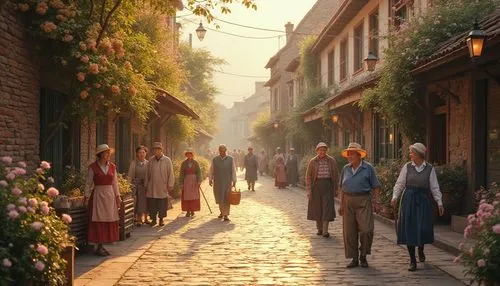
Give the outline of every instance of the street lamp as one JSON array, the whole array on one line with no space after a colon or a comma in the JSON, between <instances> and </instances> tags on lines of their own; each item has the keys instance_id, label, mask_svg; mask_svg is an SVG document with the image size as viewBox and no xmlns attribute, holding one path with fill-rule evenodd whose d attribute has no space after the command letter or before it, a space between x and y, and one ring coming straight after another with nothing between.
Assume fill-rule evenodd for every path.
<instances>
[{"instance_id":1,"label":"street lamp","mask_svg":"<svg viewBox=\"0 0 500 286\"><path fill-rule=\"evenodd\" d=\"M203 26L202 22L200 21L199 27L196 29L196 33L199 40L202 41L203 41L204 38L207 31Z\"/></svg>"},{"instance_id":2,"label":"street lamp","mask_svg":"<svg viewBox=\"0 0 500 286\"><path fill-rule=\"evenodd\" d=\"M378 60L377 56L372 52L369 52L367 58L364 59L365 66L368 71L370 71L370 72L375 70L375 67Z\"/></svg>"},{"instance_id":3,"label":"street lamp","mask_svg":"<svg viewBox=\"0 0 500 286\"><path fill-rule=\"evenodd\" d=\"M334 112L331 117L332 122L334 123L338 123L339 117L339 115Z\"/></svg>"},{"instance_id":4,"label":"street lamp","mask_svg":"<svg viewBox=\"0 0 500 286\"><path fill-rule=\"evenodd\" d=\"M474 27L473 29L468 35L466 39L467 44L471 58L474 59L481 57L483 50L484 44L486 40L487 37L485 32L482 29L481 30L477 21L474 23Z\"/></svg>"}]
</instances>

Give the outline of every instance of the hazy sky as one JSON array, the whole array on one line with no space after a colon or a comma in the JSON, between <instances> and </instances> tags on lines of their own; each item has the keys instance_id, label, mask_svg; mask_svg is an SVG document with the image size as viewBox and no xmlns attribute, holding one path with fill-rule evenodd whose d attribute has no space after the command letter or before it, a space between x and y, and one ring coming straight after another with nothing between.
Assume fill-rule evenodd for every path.
<instances>
[{"instance_id":1,"label":"hazy sky","mask_svg":"<svg viewBox=\"0 0 500 286\"><path fill-rule=\"evenodd\" d=\"M198 25L200 18L191 14L187 9L178 12L178 20L182 25L182 40L188 41L188 33L193 33L193 48L204 48L212 52L214 56L224 59L227 63L221 70L226 73L254 76L264 76L257 78L241 77L219 73L215 74L215 83L220 92L216 100L230 108L234 101L241 101L244 97L248 97L254 93L254 81L267 81L270 71L264 68L269 58L275 54L285 43L284 26L289 20L296 26L317 0L256 0L258 7L257 11L247 9L237 4L232 5L232 13L228 15L216 16L222 20L243 25L284 31L283 33L263 31L245 28L217 21L220 27L218 31L250 37L265 37L282 36L268 39L247 39L233 36L210 30L215 28L214 24L203 23L207 31L205 38L201 43L196 36L195 30Z\"/></svg>"}]
</instances>

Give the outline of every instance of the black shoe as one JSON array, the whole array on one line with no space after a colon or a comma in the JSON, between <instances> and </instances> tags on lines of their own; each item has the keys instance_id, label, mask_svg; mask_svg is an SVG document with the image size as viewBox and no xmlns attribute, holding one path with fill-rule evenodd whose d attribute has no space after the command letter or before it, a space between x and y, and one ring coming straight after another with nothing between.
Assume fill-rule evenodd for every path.
<instances>
[{"instance_id":1,"label":"black shoe","mask_svg":"<svg viewBox=\"0 0 500 286\"><path fill-rule=\"evenodd\" d=\"M363 268L367 268L369 267L368 263L366 259L366 256L361 256L360 259L360 266Z\"/></svg>"},{"instance_id":2,"label":"black shoe","mask_svg":"<svg viewBox=\"0 0 500 286\"><path fill-rule=\"evenodd\" d=\"M328 233L326 233L324 234L323 235L324 238L329 238L330 236L330 234Z\"/></svg>"},{"instance_id":3,"label":"black shoe","mask_svg":"<svg viewBox=\"0 0 500 286\"><path fill-rule=\"evenodd\" d=\"M422 262L422 263L426 261L426 257L424 253L424 252L419 250L418 253L419 261Z\"/></svg>"},{"instance_id":4,"label":"black shoe","mask_svg":"<svg viewBox=\"0 0 500 286\"><path fill-rule=\"evenodd\" d=\"M319 231L315 234L319 236L322 235L322 231Z\"/></svg>"},{"instance_id":5,"label":"black shoe","mask_svg":"<svg viewBox=\"0 0 500 286\"><path fill-rule=\"evenodd\" d=\"M193 216L194 218L195 214L192 210L191 215L192 218Z\"/></svg>"},{"instance_id":6,"label":"black shoe","mask_svg":"<svg viewBox=\"0 0 500 286\"><path fill-rule=\"evenodd\" d=\"M408 271L412 272L416 271L417 267L417 263L415 262L410 262L410 264L408 268Z\"/></svg>"},{"instance_id":7,"label":"black shoe","mask_svg":"<svg viewBox=\"0 0 500 286\"><path fill-rule=\"evenodd\" d=\"M229 216L224 216L223 220L225 221L229 221L231 220L227 217Z\"/></svg>"},{"instance_id":8,"label":"black shoe","mask_svg":"<svg viewBox=\"0 0 500 286\"><path fill-rule=\"evenodd\" d=\"M185 216L186 217L190 217L191 215L190 211L189 213L188 211Z\"/></svg>"},{"instance_id":9,"label":"black shoe","mask_svg":"<svg viewBox=\"0 0 500 286\"><path fill-rule=\"evenodd\" d=\"M160 219L159 226L164 226L164 224L163 219Z\"/></svg>"},{"instance_id":10,"label":"black shoe","mask_svg":"<svg viewBox=\"0 0 500 286\"><path fill-rule=\"evenodd\" d=\"M353 258L350 263L345 267L350 268L358 267L359 265L359 260L357 258Z\"/></svg>"},{"instance_id":11,"label":"black shoe","mask_svg":"<svg viewBox=\"0 0 500 286\"><path fill-rule=\"evenodd\" d=\"M156 225L156 221L152 221L148 222L148 224L152 227Z\"/></svg>"},{"instance_id":12,"label":"black shoe","mask_svg":"<svg viewBox=\"0 0 500 286\"><path fill-rule=\"evenodd\" d=\"M222 219L223 217L223 215L221 213L218 217L218 219Z\"/></svg>"}]
</instances>

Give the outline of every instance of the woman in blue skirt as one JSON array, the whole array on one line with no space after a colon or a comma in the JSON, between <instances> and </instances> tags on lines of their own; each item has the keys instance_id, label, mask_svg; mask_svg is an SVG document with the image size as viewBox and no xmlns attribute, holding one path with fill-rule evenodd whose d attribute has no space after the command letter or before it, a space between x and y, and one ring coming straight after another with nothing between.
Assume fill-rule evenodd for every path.
<instances>
[{"instance_id":1,"label":"woman in blue skirt","mask_svg":"<svg viewBox=\"0 0 500 286\"><path fill-rule=\"evenodd\" d=\"M418 247L419 262L425 262L424 245L434 243L433 218L433 209L431 201L431 197L437 202L439 209L439 216L443 215L444 210L442 202L442 196L437 179L435 168L424 160L427 148L421 143L416 143L410 146L410 157L411 161L404 165L401 171L393 190L393 196L391 202L395 208L398 197L403 194L400 202L397 226L397 244L406 244L409 253L410 259L409 271L415 271L417 267L415 251L415 247Z\"/></svg>"}]
</instances>

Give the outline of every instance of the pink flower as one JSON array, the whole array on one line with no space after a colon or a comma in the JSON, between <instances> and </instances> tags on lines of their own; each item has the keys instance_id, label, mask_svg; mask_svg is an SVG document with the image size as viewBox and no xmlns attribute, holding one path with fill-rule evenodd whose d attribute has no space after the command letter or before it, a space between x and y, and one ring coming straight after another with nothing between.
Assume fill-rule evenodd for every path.
<instances>
[{"instance_id":1,"label":"pink flower","mask_svg":"<svg viewBox=\"0 0 500 286\"><path fill-rule=\"evenodd\" d=\"M89 67L88 69L90 73L94 74L98 74L99 72L99 65L95 63L91 63L90 65L89 63Z\"/></svg>"},{"instance_id":2,"label":"pink flower","mask_svg":"<svg viewBox=\"0 0 500 286\"><path fill-rule=\"evenodd\" d=\"M493 210L494 208L491 204L485 203L484 203L480 205L479 208L481 210L484 212L489 212Z\"/></svg>"},{"instance_id":3,"label":"pink flower","mask_svg":"<svg viewBox=\"0 0 500 286\"><path fill-rule=\"evenodd\" d=\"M68 43L72 41L73 40L73 36L69 34L66 34L62 39L62 41Z\"/></svg>"},{"instance_id":4,"label":"pink flower","mask_svg":"<svg viewBox=\"0 0 500 286\"><path fill-rule=\"evenodd\" d=\"M16 167L13 172L17 175L20 176L24 175L26 174L26 170L25 169Z\"/></svg>"},{"instance_id":5,"label":"pink flower","mask_svg":"<svg viewBox=\"0 0 500 286\"><path fill-rule=\"evenodd\" d=\"M28 11L30 7L29 6L27 3L22 3L18 5L19 10L23 12L24 12Z\"/></svg>"},{"instance_id":6,"label":"pink flower","mask_svg":"<svg viewBox=\"0 0 500 286\"><path fill-rule=\"evenodd\" d=\"M51 167L50 163L46 161L42 161L40 165L40 166L43 170L47 170L51 168Z\"/></svg>"},{"instance_id":7,"label":"pink flower","mask_svg":"<svg viewBox=\"0 0 500 286\"><path fill-rule=\"evenodd\" d=\"M55 182L53 178L54 177L48 177L47 180L48 182L53 184Z\"/></svg>"},{"instance_id":8,"label":"pink flower","mask_svg":"<svg viewBox=\"0 0 500 286\"><path fill-rule=\"evenodd\" d=\"M464 246L464 244L462 241L459 245L459 250L463 250Z\"/></svg>"},{"instance_id":9,"label":"pink flower","mask_svg":"<svg viewBox=\"0 0 500 286\"><path fill-rule=\"evenodd\" d=\"M12 266L12 262L7 258L4 258L2 261L3 266L6 268L10 268Z\"/></svg>"},{"instance_id":10,"label":"pink flower","mask_svg":"<svg viewBox=\"0 0 500 286\"><path fill-rule=\"evenodd\" d=\"M26 168L27 166L27 164L25 162L21 161L19 163L18 161L18 166L21 168Z\"/></svg>"},{"instance_id":11,"label":"pink flower","mask_svg":"<svg viewBox=\"0 0 500 286\"><path fill-rule=\"evenodd\" d=\"M0 180L0 187L8 187L8 183L4 180Z\"/></svg>"},{"instance_id":12,"label":"pink flower","mask_svg":"<svg viewBox=\"0 0 500 286\"><path fill-rule=\"evenodd\" d=\"M13 187L15 188L12 188L11 193L16 196L18 196L22 194L22 190L17 187Z\"/></svg>"},{"instance_id":13,"label":"pink flower","mask_svg":"<svg viewBox=\"0 0 500 286\"><path fill-rule=\"evenodd\" d=\"M132 95L136 95L136 91L137 92L135 87L132 85L130 87L129 85L128 92Z\"/></svg>"},{"instance_id":14,"label":"pink flower","mask_svg":"<svg viewBox=\"0 0 500 286\"><path fill-rule=\"evenodd\" d=\"M56 30L57 28L57 27L53 22L49 21L44 21L40 26L43 32L44 31L46 33L50 33Z\"/></svg>"},{"instance_id":15,"label":"pink flower","mask_svg":"<svg viewBox=\"0 0 500 286\"><path fill-rule=\"evenodd\" d=\"M486 261L483 259L479 259L477 262L477 266L481 268L485 267L486 265Z\"/></svg>"},{"instance_id":16,"label":"pink flower","mask_svg":"<svg viewBox=\"0 0 500 286\"><path fill-rule=\"evenodd\" d=\"M41 191L45 190L45 186L43 184L39 183L38 185L38 189Z\"/></svg>"},{"instance_id":17,"label":"pink flower","mask_svg":"<svg viewBox=\"0 0 500 286\"><path fill-rule=\"evenodd\" d=\"M85 73L81 72L79 72L78 71L77 76L78 81L82 82L84 81L86 76Z\"/></svg>"},{"instance_id":18,"label":"pink flower","mask_svg":"<svg viewBox=\"0 0 500 286\"><path fill-rule=\"evenodd\" d=\"M492 227L492 231L496 234L500 234L500 224L496 224Z\"/></svg>"},{"instance_id":19,"label":"pink flower","mask_svg":"<svg viewBox=\"0 0 500 286\"><path fill-rule=\"evenodd\" d=\"M10 211L15 209L17 207L13 204L8 204L7 206L7 210Z\"/></svg>"},{"instance_id":20,"label":"pink flower","mask_svg":"<svg viewBox=\"0 0 500 286\"><path fill-rule=\"evenodd\" d=\"M53 197L57 197L55 196L59 195L59 191L56 188L52 187L48 189L46 193L47 193L48 196Z\"/></svg>"},{"instance_id":21,"label":"pink flower","mask_svg":"<svg viewBox=\"0 0 500 286\"><path fill-rule=\"evenodd\" d=\"M120 93L120 90L119 86L115 85L112 85L111 88L111 92L114 93Z\"/></svg>"},{"instance_id":22,"label":"pink flower","mask_svg":"<svg viewBox=\"0 0 500 286\"><path fill-rule=\"evenodd\" d=\"M30 206L35 207L38 205L38 202L36 198L30 198L28 202Z\"/></svg>"},{"instance_id":23,"label":"pink flower","mask_svg":"<svg viewBox=\"0 0 500 286\"><path fill-rule=\"evenodd\" d=\"M461 258L462 257L458 256L454 258L453 262L455 263L459 263Z\"/></svg>"},{"instance_id":24,"label":"pink flower","mask_svg":"<svg viewBox=\"0 0 500 286\"><path fill-rule=\"evenodd\" d=\"M47 247L43 245L39 245L37 248L37 250L40 254L44 255L48 254L48 249Z\"/></svg>"},{"instance_id":25,"label":"pink flower","mask_svg":"<svg viewBox=\"0 0 500 286\"><path fill-rule=\"evenodd\" d=\"M63 214L62 216L62 220L67 224L71 223L72 221L72 220L71 216L67 214Z\"/></svg>"},{"instance_id":26,"label":"pink flower","mask_svg":"<svg viewBox=\"0 0 500 286\"><path fill-rule=\"evenodd\" d=\"M12 172L6 175L6 179L10 180L11 181L15 179L16 175L14 172Z\"/></svg>"},{"instance_id":27,"label":"pink flower","mask_svg":"<svg viewBox=\"0 0 500 286\"><path fill-rule=\"evenodd\" d=\"M8 165L12 163L12 158L8 156L5 156L1 158L1 161L6 164Z\"/></svg>"},{"instance_id":28,"label":"pink flower","mask_svg":"<svg viewBox=\"0 0 500 286\"><path fill-rule=\"evenodd\" d=\"M18 206L17 208L20 213L26 213L27 212L27 208L24 206Z\"/></svg>"},{"instance_id":29,"label":"pink flower","mask_svg":"<svg viewBox=\"0 0 500 286\"><path fill-rule=\"evenodd\" d=\"M80 97L81 99L85 99L87 98L89 94L87 90L82 90L80 93Z\"/></svg>"},{"instance_id":30,"label":"pink flower","mask_svg":"<svg viewBox=\"0 0 500 286\"><path fill-rule=\"evenodd\" d=\"M39 203L41 204L39 205L44 206L48 206L48 202L44 201L43 201Z\"/></svg>"},{"instance_id":31,"label":"pink flower","mask_svg":"<svg viewBox=\"0 0 500 286\"><path fill-rule=\"evenodd\" d=\"M12 210L8 212L8 214L9 218L13 220L17 218L19 215L19 214L16 210Z\"/></svg>"},{"instance_id":32,"label":"pink flower","mask_svg":"<svg viewBox=\"0 0 500 286\"><path fill-rule=\"evenodd\" d=\"M124 68L128 70L132 70L132 66L130 62L129 61L125 61L124 66Z\"/></svg>"},{"instance_id":33,"label":"pink flower","mask_svg":"<svg viewBox=\"0 0 500 286\"><path fill-rule=\"evenodd\" d=\"M44 173L43 169L41 168L37 168L36 171L36 173L40 175Z\"/></svg>"},{"instance_id":34,"label":"pink flower","mask_svg":"<svg viewBox=\"0 0 500 286\"><path fill-rule=\"evenodd\" d=\"M50 208L46 205L42 205L40 209L42 212L42 213L46 215L49 214L50 210Z\"/></svg>"},{"instance_id":35,"label":"pink flower","mask_svg":"<svg viewBox=\"0 0 500 286\"><path fill-rule=\"evenodd\" d=\"M36 8L36 13L40 14L41 15L45 15L48 9L48 4L47 6L46 2L42 2L38 3L38 4Z\"/></svg>"},{"instance_id":36,"label":"pink flower","mask_svg":"<svg viewBox=\"0 0 500 286\"><path fill-rule=\"evenodd\" d=\"M31 213L35 213L35 211L32 207L28 206L27 209L28 212Z\"/></svg>"},{"instance_id":37,"label":"pink flower","mask_svg":"<svg viewBox=\"0 0 500 286\"><path fill-rule=\"evenodd\" d=\"M31 224L31 228L34 230L39 231L44 227L44 224L38 221L36 221Z\"/></svg>"},{"instance_id":38,"label":"pink flower","mask_svg":"<svg viewBox=\"0 0 500 286\"><path fill-rule=\"evenodd\" d=\"M87 50L87 46L84 42L80 42L79 44L80 50L85 51Z\"/></svg>"},{"instance_id":39,"label":"pink flower","mask_svg":"<svg viewBox=\"0 0 500 286\"><path fill-rule=\"evenodd\" d=\"M90 59L89 58L87 55L83 55L85 56L82 56L80 60L84 63L88 63Z\"/></svg>"},{"instance_id":40,"label":"pink flower","mask_svg":"<svg viewBox=\"0 0 500 286\"><path fill-rule=\"evenodd\" d=\"M43 262L39 261L37 261L34 266L35 266L35 268L39 271L43 271L44 267L45 269L45 264Z\"/></svg>"},{"instance_id":41,"label":"pink flower","mask_svg":"<svg viewBox=\"0 0 500 286\"><path fill-rule=\"evenodd\" d=\"M27 205L28 202L26 197L22 197L18 199L18 202L23 205Z\"/></svg>"}]
</instances>

